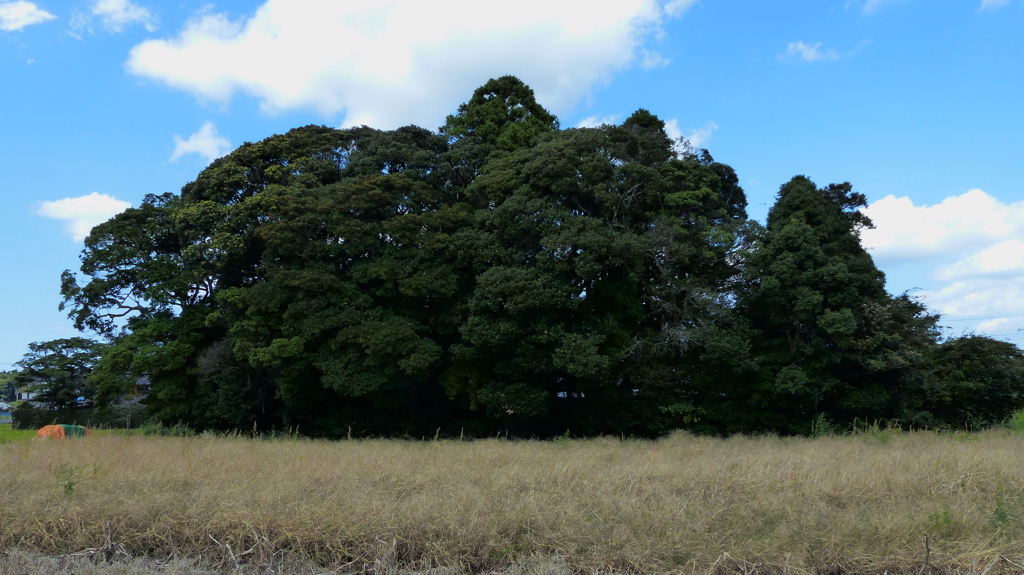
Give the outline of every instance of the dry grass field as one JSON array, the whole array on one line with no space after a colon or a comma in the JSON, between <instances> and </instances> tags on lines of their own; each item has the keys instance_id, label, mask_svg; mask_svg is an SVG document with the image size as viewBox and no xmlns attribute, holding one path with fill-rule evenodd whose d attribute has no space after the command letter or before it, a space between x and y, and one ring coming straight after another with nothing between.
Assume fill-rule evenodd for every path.
<instances>
[{"instance_id":1,"label":"dry grass field","mask_svg":"<svg viewBox=\"0 0 1024 575\"><path fill-rule=\"evenodd\" d=\"M0 442L0 549L7 550L0 573L33 572L31 557L65 557L61 572L87 573L72 562L111 560L120 569L143 558L148 566L116 573L148 573L164 560L190 561L191 568L258 573L319 572L550 573L613 572L662 573L976 573L1024 572L1024 435L999 430L975 434L877 431L857 435L819 438L704 438L679 434L655 442L607 439L556 442L355 440L338 442L230 437L181 438L105 435L85 440Z\"/></svg>"}]
</instances>

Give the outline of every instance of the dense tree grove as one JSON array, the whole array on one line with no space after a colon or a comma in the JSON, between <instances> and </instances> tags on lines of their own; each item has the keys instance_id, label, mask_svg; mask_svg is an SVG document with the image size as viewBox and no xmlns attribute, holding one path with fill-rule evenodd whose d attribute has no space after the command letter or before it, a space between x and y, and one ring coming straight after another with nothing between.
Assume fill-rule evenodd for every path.
<instances>
[{"instance_id":1,"label":"dense tree grove","mask_svg":"<svg viewBox=\"0 0 1024 575\"><path fill-rule=\"evenodd\" d=\"M76 337L29 344L29 353L15 365L21 369L12 379L12 383L26 392L33 393L38 400L46 402L59 409L73 407L79 397L92 396L94 392L93 384L89 379L93 368L106 346L88 338Z\"/></svg>"},{"instance_id":2,"label":"dense tree grove","mask_svg":"<svg viewBox=\"0 0 1024 575\"><path fill-rule=\"evenodd\" d=\"M842 426L857 418L917 425L978 425L993 422L1024 405L1021 353L1016 347L976 336L940 343L934 317L910 296L891 297L857 233L870 223L858 210L866 201L847 184L820 187L800 176L783 186L765 228L747 220L745 195L732 168L667 136L662 120L641 109L619 125L564 130L518 78L505 77L485 83L436 133L413 125L390 131L309 126L243 146L213 163L178 194L154 196L95 228L86 241L80 274L64 273L62 294L75 325L110 338L88 380L101 404L131 390L143 376L152 385L147 407L161 420L201 429L290 428L315 436L440 434L546 436L564 433L654 435L679 428L716 433L771 431L801 434L822 418Z\"/></svg>"}]
</instances>

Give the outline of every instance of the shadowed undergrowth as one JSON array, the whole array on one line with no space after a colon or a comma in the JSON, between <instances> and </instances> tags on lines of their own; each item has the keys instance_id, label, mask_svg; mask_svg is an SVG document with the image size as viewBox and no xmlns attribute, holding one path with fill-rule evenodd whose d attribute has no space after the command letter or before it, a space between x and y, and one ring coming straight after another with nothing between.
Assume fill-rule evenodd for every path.
<instances>
[{"instance_id":1,"label":"shadowed undergrowth","mask_svg":"<svg viewBox=\"0 0 1024 575\"><path fill-rule=\"evenodd\" d=\"M593 571L754 573L941 572L999 573L1024 570L1024 479L1024 442L1020 435L992 430L981 434L871 433L845 437L712 439L678 435L654 442L605 439L557 442L360 440L339 442L202 437L175 438L108 435L79 441L22 441L0 444L0 546L24 557L73 555L90 560L136 561L140 558L202 558L202 566L247 572L290 572L282 566L300 564L334 572L446 569L455 573L532 569L539 572ZM0 572L18 572L7 558L0 562Z\"/></svg>"}]
</instances>

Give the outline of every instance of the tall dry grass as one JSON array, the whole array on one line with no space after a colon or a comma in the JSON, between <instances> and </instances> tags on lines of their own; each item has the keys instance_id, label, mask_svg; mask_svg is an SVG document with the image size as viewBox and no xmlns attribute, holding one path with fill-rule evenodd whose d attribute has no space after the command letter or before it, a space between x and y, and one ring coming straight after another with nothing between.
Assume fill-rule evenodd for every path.
<instances>
[{"instance_id":1,"label":"tall dry grass","mask_svg":"<svg viewBox=\"0 0 1024 575\"><path fill-rule=\"evenodd\" d=\"M952 571L997 573L1024 570L1024 520L1024 435L993 431L978 434L890 433L885 431L849 437L716 439L677 435L656 442L607 439L557 442L360 440L336 442L209 437L180 438L107 436L84 440L0 443L0 547L50 554L81 552L107 557L203 557L224 566L275 565L298 558L334 570L349 571L452 566L471 572L501 569L528 559L557 558L566 569L650 572L889 572Z\"/></svg>"}]
</instances>

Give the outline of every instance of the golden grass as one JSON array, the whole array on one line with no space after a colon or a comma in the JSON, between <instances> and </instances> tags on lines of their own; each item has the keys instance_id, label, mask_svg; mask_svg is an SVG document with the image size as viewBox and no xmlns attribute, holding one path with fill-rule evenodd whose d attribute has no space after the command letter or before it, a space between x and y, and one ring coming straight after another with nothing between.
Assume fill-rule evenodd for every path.
<instances>
[{"instance_id":1,"label":"golden grass","mask_svg":"<svg viewBox=\"0 0 1024 575\"><path fill-rule=\"evenodd\" d=\"M203 437L177 438L107 435L86 440L28 441L0 444L0 547L50 554L82 552L104 556L205 557L223 565L270 565L296 557L339 571L381 570L383 564L413 568L452 566L472 572L502 569L535 558L561 561L568 570L652 572L893 573L918 571L992 573L1021 571L1024 557L1024 436L992 430L981 434L878 433L847 437L714 439L677 435L655 442L606 439L556 442L359 440L336 442Z\"/></svg>"}]
</instances>

